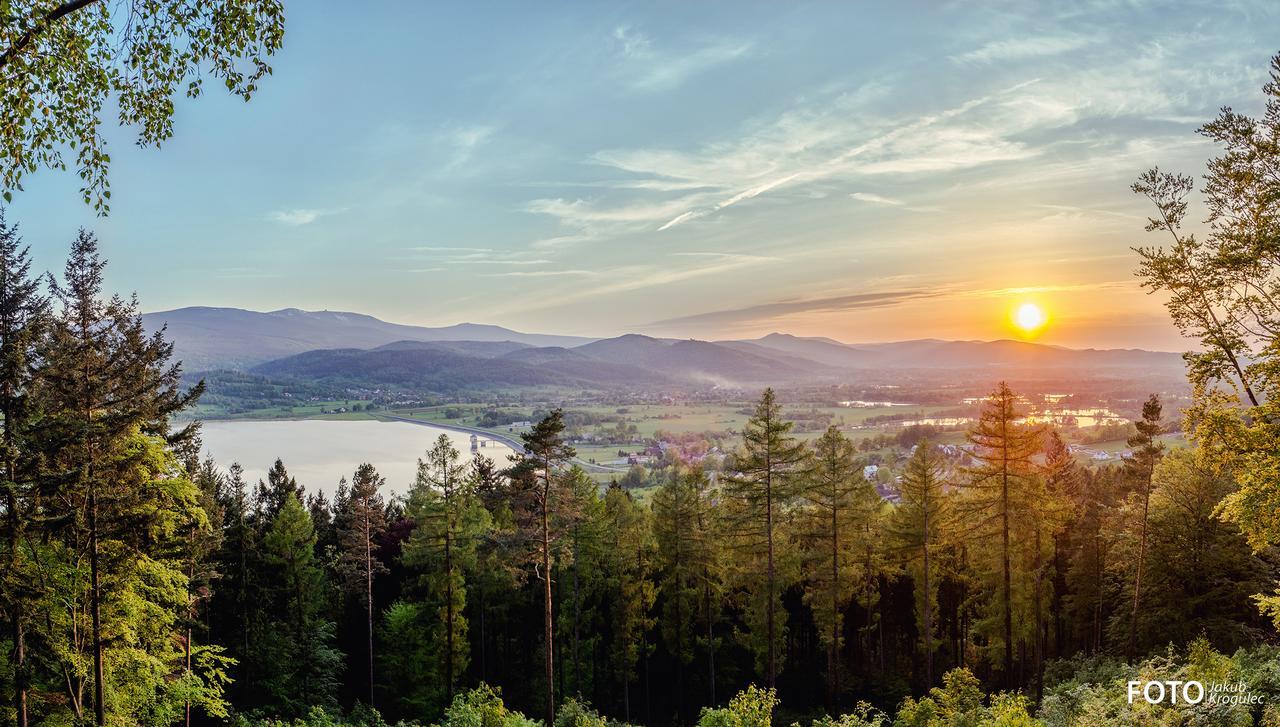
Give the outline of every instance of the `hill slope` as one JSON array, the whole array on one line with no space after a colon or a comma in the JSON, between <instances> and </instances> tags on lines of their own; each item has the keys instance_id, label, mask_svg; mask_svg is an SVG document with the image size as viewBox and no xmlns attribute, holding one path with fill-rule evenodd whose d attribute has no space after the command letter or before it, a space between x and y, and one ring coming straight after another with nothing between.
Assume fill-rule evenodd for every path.
<instances>
[{"instance_id":1,"label":"hill slope","mask_svg":"<svg viewBox=\"0 0 1280 727\"><path fill-rule=\"evenodd\" d=\"M190 307L144 314L144 324L153 331L167 325L168 337L175 345L175 353L189 371L223 368L248 368L260 363L311 350L343 348L372 348L400 341L446 341L511 342L534 346L576 346L593 340L588 338L523 333L495 326L468 323L436 328L389 323L368 315L342 312L289 309L261 312L233 308Z\"/></svg>"}]
</instances>

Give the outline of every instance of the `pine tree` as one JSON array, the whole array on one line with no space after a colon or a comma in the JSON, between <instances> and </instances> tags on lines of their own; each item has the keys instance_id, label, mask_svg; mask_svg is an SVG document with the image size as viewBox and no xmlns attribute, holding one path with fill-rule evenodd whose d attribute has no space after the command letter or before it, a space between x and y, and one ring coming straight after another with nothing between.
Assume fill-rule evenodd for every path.
<instances>
[{"instance_id":1,"label":"pine tree","mask_svg":"<svg viewBox=\"0 0 1280 727\"><path fill-rule=\"evenodd\" d=\"M1029 504L1038 470L1034 459L1040 451L1040 430L1019 423L1023 416L1018 406L1018 396L1002 381L989 398L976 425L968 434L977 464L967 471L968 478L958 483L966 492L967 497L959 506L973 533L982 541L996 541L989 551L998 558L996 570L998 579L991 605L996 608L1000 625L995 637L1003 646L1001 673L1007 687L1014 686L1013 656L1014 634L1013 622L1014 596L1015 538L1019 512Z\"/></svg>"},{"instance_id":2,"label":"pine tree","mask_svg":"<svg viewBox=\"0 0 1280 727\"><path fill-rule=\"evenodd\" d=\"M1143 406L1141 419L1135 423L1136 433L1127 440L1132 456L1126 461L1125 470L1135 488L1135 495L1138 499L1136 528L1138 532L1138 542L1132 587L1132 605L1129 622L1129 633L1126 654L1131 659L1137 656L1138 642L1138 625L1140 614L1142 588L1148 545L1148 529L1150 513L1150 501L1154 468L1163 454L1163 444L1156 438L1164 431L1161 422L1162 405L1158 396L1153 393Z\"/></svg>"},{"instance_id":3,"label":"pine tree","mask_svg":"<svg viewBox=\"0 0 1280 727\"><path fill-rule=\"evenodd\" d=\"M105 569L117 567L116 553L107 553L113 562L104 563L104 544L128 543L144 532L136 518L168 516L168 511L156 504L157 492L120 468L134 467L141 443L149 437L165 437L171 444L191 437L194 425L170 434L167 417L193 403L204 390L201 384L184 393L180 388L180 368L170 362L172 347L160 333L146 334L135 302L102 298L103 262L93 235L81 229L66 265L62 283L52 286L60 307L42 353L45 384L40 395L47 414L40 434L49 471L42 486L61 510L50 518L75 547L74 552L86 552L89 564L87 648L91 657L94 723L104 725L107 715L106 635L103 612ZM77 714L82 704L73 684L68 687L69 699Z\"/></svg>"},{"instance_id":4,"label":"pine tree","mask_svg":"<svg viewBox=\"0 0 1280 727\"><path fill-rule=\"evenodd\" d=\"M753 597L748 613L750 631L753 637L752 648L761 664L768 687L774 688L780 660L779 652L785 626L778 623L777 613L781 608L782 585L778 572L778 551L782 539L779 532L784 508L794 498L800 481L801 467L806 461L806 447L789 435L793 424L782 419L781 407L771 388L765 390L752 416L744 426L742 451L737 455L733 473L727 477L723 492L730 510L731 533L743 553L742 566L746 568L746 589Z\"/></svg>"},{"instance_id":5,"label":"pine tree","mask_svg":"<svg viewBox=\"0 0 1280 727\"><path fill-rule=\"evenodd\" d=\"M385 505L378 491L385 482L371 463L364 463L359 466L353 476L350 493L345 502L343 525L337 532L340 571L344 577L344 586L349 593L359 593L365 606L367 630L368 668L368 691L369 705L374 707L374 621L373 584L375 576L387 572L387 568L376 556L374 543L386 529Z\"/></svg>"},{"instance_id":6,"label":"pine tree","mask_svg":"<svg viewBox=\"0 0 1280 727\"><path fill-rule=\"evenodd\" d=\"M946 461L926 439L920 441L908 462L898 489L901 499L889 528L889 533L909 564L918 569L914 578L925 661L926 687L932 688L934 675L935 629L934 612L938 583L936 558L952 513L946 489L947 483Z\"/></svg>"},{"instance_id":7,"label":"pine tree","mask_svg":"<svg viewBox=\"0 0 1280 727\"><path fill-rule=\"evenodd\" d=\"M1180 448L1169 453L1155 465L1150 507L1150 527L1148 567L1141 617L1145 632L1157 631L1162 643L1188 644L1198 637L1208 638L1216 647L1229 652L1252 644L1265 624L1254 605L1254 597L1274 579L1280 568L1265 557L1252 553L1238 526L1217 516L1221 500L1238 487L1231 468L1200 448Z\"/></svg>"},{"instance_id":8,"label":"pine tree","mask_svg":"<svg viewBox=\"0 0 1280 727\"><path fill-rule=\"evenodd\" d=\"M251 704L249 688L261 678L252 642L261 616L263 566L261 548L262 524L255 516L256 507L240 463L232 462L218 495L219 508L223 511L224 532L217 561L221 577L210 608L215 632L220 634L230 653L237 660L236 679L232 686L238 705Z\"/></svg>"},{"instance_id":9,"label":"pine tree","mask_svg":"<svg viewBox=\"0 0 1280 727\"><path fill-rule=\"evenodd\" d=\"M476 480L468 476L468 466L462 463L460 454L446 434L442 434L419 462L417 480L410 492L407 513L414 523L414 529L403 551L402 561L418 576L419 587L426 593L425 605L436 612L425 632L431 635L431 649L440 659L424 669L442 689L434 701L441 707L452 702L458 680L466 668L469 651L468 624L465 615L467 600L467 573L474 569L478 542L488 525L488 515L480 505L475 493Z\"/></svg>"},{"instance_id":10,"label":"pine tree","mask_svg":"<svg viewBox=\"0 0 1280 727\"><path fill-rule=\"evenodd\" d=\"M334 704L342 655L333 646L334 624L323 616L328 597L324 572L316 562L314 528L309 514L293 492L289 492L263 540L265 559L273 577L275 601L283 628L267 631L269 661L264 666L264 684L283 715L301 716L312 706L330 706Z\"/></svg>"},{"instance_id":11,"label":"pine tree","mask_svg":"<svg viewBox=\"0 0 1280 727\"><path fill-rule=\"evenodd\" d=\"M576 506L565 468L576 454L575 450L563 440L564 418L561 409L555 409L522 435L524 452L518 455L511 472L515 493L521 501L518 520L523 538L529 545L535 571L543 584L545 700L544 708L548 724L553 724L555 716L554 624L552 580L556 546L561 536L576 517Z\"/></svg>"},{"instance_id":12,"label":"pine tree","mask_svg":"<svg viewBox=\"0 0 1280 727\"><path fill-rule=\"evenodd\" d=\"M827 648L828 704L831 714L838 714L841 666L838 657L842 647L843 613L859 581L857 574L865 565L861 557L865 550L864 534L867 522L874 518L881 499L864 476L854 446L834 425L812 444L812 460L802 492L808 508L799 527L806 563L805 600L812 610L819 629L819 639Z\"/></svg>"},{"instance_id":13,"label":"pine tree","mask_svg":"<svg viewBox=\"0 0 1280 727\"><path fill-rule=\"evenodd\" d=\"M604 513L609 542L607 567L613 638L612 655L615 669L620 679L624 705L624 721L630 722L630 685L635 678L638 661L647 651L646 634L654 623L650 614L656 593L651 575L654 545L648 513L635 502L628 492L619 486L613 484L604 497Z\"/></svg>"},{"instance_id":14,"label":"pine tree","mask_svg":"<svg viewBox=\"0 0 1280 727\"><path fill-rule=\"evenodd\" d=\"M20 546L31 526L33 475L30 449L25 443L31 424L30 395L36 373L36 349L47 327L48 303L30 273L30 254L18 234L16 225L8 226L0 209L0 414L3 418L3 483L5 519L0 525L5 530L6 572L0 579L0 613L7 614L12 638L13 708L17 727L28 727L28 676L26 630L31 597L29 580Z\"/></svg>"},{"instance_id":15,"label":"pine tree","mask_svg":"<svg viewBox=\"0 0 1280 727\"><path fill-rule=\"evenodd\" d=\"M653 526L656 548L657 587L663 603L662 632L667 649L675 659L674 686L679 716L684 717L686 684L683 672L684 666L693 661L697 637L695 631L697 618L703 618L706 633L710 634L713 626L712 611L712 594L720 591L719 566L716 560L716 539L709 526L711 509L710 486L707 474L700 467L688 467L676 473L655 492L652 499ZM714 641L709 634L706 640L712 694L714 694ZM709 704L716 703L713 695Z\"/></svg>"},{"instance_id":16,"label":"pine tree","mask_svg":"<svg viewBox=\"0 0 1280 727\"><path fill-rule=\"evenodd\" d=\"M297 483L296 478L290 476L284 464L280 459L276 459L267 474L267 479L265 483L260 480L257 487L256 500L263 513L263 518L267 523L274 520L290 494L297 498L300 503L306 501L304 489Z\"/></svg>"}]
</instances>

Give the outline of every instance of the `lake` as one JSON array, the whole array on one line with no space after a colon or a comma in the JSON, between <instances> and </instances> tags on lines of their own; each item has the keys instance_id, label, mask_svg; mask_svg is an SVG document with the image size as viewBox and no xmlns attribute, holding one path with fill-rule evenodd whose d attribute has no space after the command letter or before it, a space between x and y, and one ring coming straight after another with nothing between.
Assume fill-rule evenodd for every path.
<instances>
[{"instance_id":1,"label":"lake","mask_svg":"<svg viewBox=\"0 0 1280 727\"><path fill-rule=\"evenodd\" d=\"M289 472L310 493L320 491L331 497L343 475L349 480L359 464L370 461L386 481L384 495L405 494L415 480L418 460L442 433L449 436L465 462L471 458L470 434L427 425L369 420L338 421L320 420L280 420L276 421L206 421L202 428L204 449L223 470L238 461L244 469L246 481L252 484L265 477L274 460L280 457ZM512 449L498 442L488 441L479 451L504 466Z\"/></svg>"}]
</instances>

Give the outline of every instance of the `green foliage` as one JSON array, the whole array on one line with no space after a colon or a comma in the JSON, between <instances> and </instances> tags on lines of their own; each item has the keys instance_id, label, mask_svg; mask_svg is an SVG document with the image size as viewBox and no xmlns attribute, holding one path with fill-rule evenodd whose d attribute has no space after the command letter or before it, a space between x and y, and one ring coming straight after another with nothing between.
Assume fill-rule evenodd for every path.
<instances>
[{"instance_id":1,"label":"green foliage","mask_svg":"<svg viewBox=\"0 0 1280 727\"><path fill-rule=\"evenodd\" d=\"M418 723L400 722L391 725L384 720L380 713L363 705L358 705L345 716L339 712L318 707L312 707L304 716L291 720L286 720L274 718L254 719L239 716L231 723L233 727L416 727Z\"/></svg>"},{"instance_id":2,"label":"green foliage","mask_svg":"<svg viewBox=\"0 0 1280 727\"><path fill-rule=\"evenodd\" d=\"M477 567L477 545L490 526L490 517L477 498L477 482L460 460L460 454L443 433L419 463L416 483L410 491L407 512L415 527L402 553L402 562L416 576L413 593L421 598L421 605L415 605L416 626L403 621L396 627L407 631L405 643L389 640L392 649L401 651L398 668L402 670L390 678L400 682L415 674L418 685L407 685L407 691L392 690L397 699L410 699L430 706L430 711L449 702L454 686L467 667L469 655L468 623L464 614L468 598L467 580ZM417 652L419 638L427 638L429 645L423 659L408 660L404 656ZM399 617L408 616L402 607Z\"/></svg>"},{"instance_id":3,"label":"green foliage","mask_svg":"<svg viewBox=\"0 0 1280 727\"><path fill-rule=\"evenodd\" d=\"M445 712L444 717L435 727L540 727L538 723L517 712L508 709L504 704L499 692L484 683L465 693L457 695Z\"/></svg>"},{"instance_id":4,"label":"green foliage","mask_svg":"<svg viewBox=\"0 0 1280 727\"><path fill-rule=\"evenodd\" d=\"M609 719L601 715L588 704L575 698L569 698L562 704L557 713L554 727L629 727L624 723Z\"/></svg>"},{"instance_id":5,"label":"green foliage","mask_svg":"<svg viewBox=\"0 0 1280 727\"><path fill-rule=\"evenodd\" d=\"M812 727L887 727L890 721L889 716L865 702L858 702L852 712L846 713L834 718L830 717L822 717L812 723Z\"/></svg>"},{"instance_id":6,"label":"green foliage","mask_svg":"<svg viewBox=\"0 0 1280 727\"><path fill-rule=\"evenodd\" d=\"M797 494L802 483L807 454L805 446L790 435L792 423L783 419L781 408L772 389L765 389L743 431L743 447L735 456L732 475L726 476L722 492L724 499L724 532L730 536L735 554L732 576L745 601L746 643L755 656L758 669L772 685L784 660L786 626L781 602L785 583L780 573L781 550L785 541L781 523L781 512Z\"/></svg>"},{"instance_id":7,"label":"green foliage","mask_svg":"<svg viewBox=\"0 0 1280 727\"><path fill-rule=\"evenodd\" d=\"M1167 725L1251 725L1259 722L1280 697L1280 649L1272 645L1238 650L1230 657L1215 651L1206 640L1198 639L1183 651L1171 650L1133 665L1125 664L1106 657L1080 658L1054 666L1049 672L1053 677L1038 715L1050 727L1077 725L1090 727L1115 724ZM1244 683L1247 693L1260 697L1262 705L1244 705L1206 699L1198 705L1168 702L1152 705L1139 698L1129 705L1127 685L1131 681L1189 680L1201 680L1207 688L1216 683Z\"/></svg>"},{"instance_id":8,"label":"green foliage","mask_svg":"<svg viewBox=\"0 0 1280 727\"><path fill-rule=\"evenodd\" d=\"M752 685L732 699L727 707L716 709L704 709L697 723L698 727L771 727L773 712L779 703L775 689L763 689Z\"/></svg>"},{"instance_id":9,"label":"green foliage","mask_svg":"<svg viewBox=\"0 0 1280 727\"><path fill-rule=\"evenodd\" d=\"M1278 219L1275 201L1280 190L1275 171L1280 160L1280 53L1271 59L1270 78L1262 88L1266 111L1257 119L1224 107L1217 118L1198 130L1222 149L1221 154L1208 162L1202 193L1209 213L1203 237L1184 231L1189 197L1196 186L1192 177L1149 170L1133 186L1133 191L1148 198L1156 209L1146 228L1163 236L1169 247L1136 247L1141 260L1138 273L1144 287L1164 294L1170 318L1184 335L1199 342L1198 350L1184 355L1195 402L1185 413L1186 428L1214 461L1233 464L1238 486L1220 504L1221 515L1237 524L1254 549L1261 550L1280 543L1280 339L1280 279L1276 265ZM1258 604L1280 624L1280 610L1274 597L1261 597Z\"/></svg>"},{"instance_id":10,"label":"green foliage","mask_svg":"<svg viewBox=\"0 0 1280 727\"><path fill-rule=\"evenodd\" d=\"M23 176L40 168L67 169L62 151L69 149L75 157L70 165L80 173L83 200L105 215L110 197L107 173L110 160L101 126L103 108L110 103L117 109L119 124L137 128L137 144L156 147L172 136L176 96L199 97L206 77L217 79L230 93L248 101L271 69L265 59L282 48L284 29L284 6L279 0L260 0L189 3L178 0L129 0L125 2L77 2L53 3L42 0L8 0L0 5L0 151L0 189L6 202L21 188Z\"/></svg>"},{"instance_id":11,"label":"green foliage","mask_svg":"<svg viewBox=\"0 0 1280 727\"><path fill-rule=\"evenodd\" d=\"M295 494L289 493L263 541L266 563L271 569L275 586L272 593L280 625L262 634L263 689L274 699L278 713L299 716L312 707L333 708L342 654L334 648L335 625L324 614L329 592L324 572L315 562L315 532L310 514L302 506Z\"/></svg>"}]
</instances>

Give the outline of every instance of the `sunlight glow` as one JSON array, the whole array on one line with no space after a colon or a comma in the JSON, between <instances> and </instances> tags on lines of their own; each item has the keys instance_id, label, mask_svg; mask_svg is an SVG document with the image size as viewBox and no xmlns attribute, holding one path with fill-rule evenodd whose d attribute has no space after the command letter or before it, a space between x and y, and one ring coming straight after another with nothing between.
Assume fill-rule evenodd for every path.
<instances>
[{"instance_id":1,"label":"sunlight glow","mask_svg":"<svg viewBox=\"0 0 1280 727\"><path fill-rule=\"evenodd\" d=\"M1013 321L1017 328L1026 333L1034 333L1041 329L1047 322L1047 317L1042 309L1034 303L1024 303L1015 310L1013 317Z\"/></svg>"}]
</instances>

